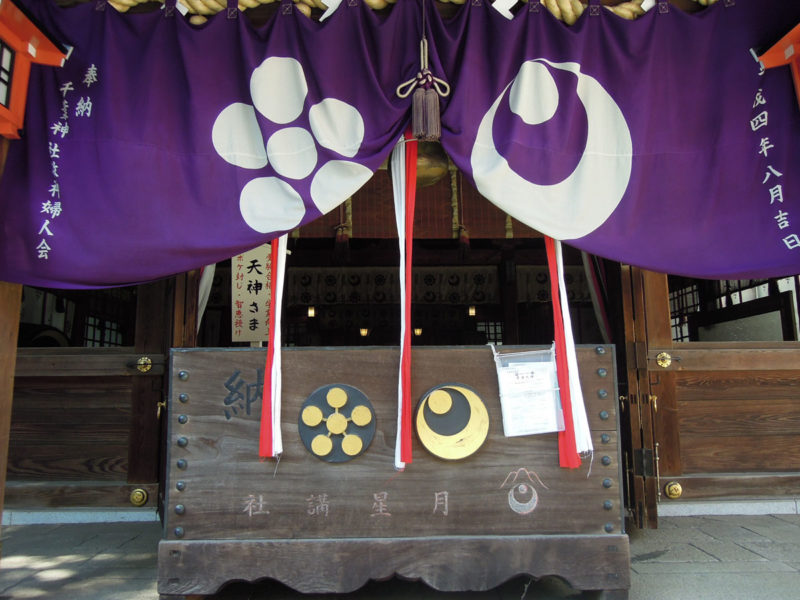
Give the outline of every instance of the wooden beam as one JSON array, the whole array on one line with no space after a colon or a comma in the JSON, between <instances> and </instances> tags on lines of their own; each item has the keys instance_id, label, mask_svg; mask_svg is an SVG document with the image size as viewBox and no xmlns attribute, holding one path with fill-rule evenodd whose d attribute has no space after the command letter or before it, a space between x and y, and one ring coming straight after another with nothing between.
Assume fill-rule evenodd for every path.
<instances>
[{"instance_id":1,"label":"wooden beam","mask_svg":"<svg viewBox=\"0 0 800 600\"><path fill-rule=\"evenodd\" d=\"M650 347L648 353L648 362L652 371L665 373L679 371L775 371L779 370L794 371L799 369L800 344L787 343L781 348L764 347L755 341L745 344L719 343L718 347L698 347L698 343L692 342L684 344L676 344L672 347ZM672 362L666 367L657 366L657 357L664 352L669 352Z\"/></svg>"},{"instance_id":2,"label":"wooden beam","mask_svg":"<svg viewBox=\"0 0 800 600\"><path fill-rule=\"evenodd\" d=\"M131 493L138 488L142 490L148 495L144 507L155 507L157 503L158 484L128 484L118 481L69 481L59 482L13 481L8 484L5 493L5 502L10 509L54 509L95 507L127 509L131 508Z\"/></svg>"},{"instance_id":3,"label":"wooden beam","mask_svg":"<svg viewBox=\"0 0 800 600\"><path fill-rule=\"evenodd\" d=\"M16 377L47 377L82 376L97 377L110 376L143 377L142 373L137 368L137 360L144 355L148 356L152 362L151 368L146 376L163 375L165 369L166 357L164 353L149 352L129 347L109 348L94 348L73 347L69 348L23 348L18 351L16 365Z\"/></svg>"},{"instance_id":4,"label":"wooden beam","mask_svg":"<svg viewBox=\"0 0 800 600\"><path fill-rule=\"evenodd\" d=\"M682 485L682 495L679 500L663 500L664 505L676 503L686 500L706 500L717 499L722 500L761 499L771 497L786 497L791 498L800 494L800 476L796 472L780 473L745 472L741 473L706 475L682 475L665 479L664 483L675 481Z\"/></svg>"}]
</instances>

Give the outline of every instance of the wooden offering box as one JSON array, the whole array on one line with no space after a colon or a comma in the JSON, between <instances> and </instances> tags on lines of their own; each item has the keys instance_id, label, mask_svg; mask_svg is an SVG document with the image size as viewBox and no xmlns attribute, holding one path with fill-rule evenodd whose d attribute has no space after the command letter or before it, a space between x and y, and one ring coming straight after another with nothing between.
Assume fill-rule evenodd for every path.
<instances>
[{"instance_id":1,"label":"wooden offering box","mask_svg":"<svg viewBox=\"0 0 800 600\"><path fill-rule=\"evenodd\" d=\"M489 412L489 436L475 453L461 460L443 460L426 451L414 432L413 461L402 473L394 470L399 352L398 348L283 349L282 429L284 452L280 460L259 461L258 450L265 350L172 350L164 537L160 543L158 588L163 598L214 594L228 581L273 578L303 593L352 592L371 580L397 576L422 580L439 591L488 590L517 575L560 576L578 590L603 590L606 598L627 598L629 585L629 541L624 532L617 430L615 364L613 346L579 347L580 376L596 453L574 470L559 468L557 434L504 437L495 364L490 347L416 348L412 351L412 396L415 406L430 389L443 384L466 386L477 392ZM301 413L316 390L334 384L362 392L373 408L372 419L363 410L344 425L349 431L329 436L339 448L357 420L374 421L372 443L344 462L329 462L313 454L300 439ZM502 352L534 349L505 347Z\"/></svg>"}]
</instances>

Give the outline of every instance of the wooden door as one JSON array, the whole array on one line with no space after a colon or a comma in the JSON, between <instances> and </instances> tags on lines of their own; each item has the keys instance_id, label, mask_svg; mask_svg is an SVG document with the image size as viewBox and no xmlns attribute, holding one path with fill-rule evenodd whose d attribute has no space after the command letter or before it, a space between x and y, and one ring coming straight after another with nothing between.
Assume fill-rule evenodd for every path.
<instances>
[{"instance_id":1,"label":"wooden door","mask_svg":"<svg viewBox=\"0 0 800 600\"><path fill-rule=\"evenodd\" d=\"M800 447L800 342L672 342L667 276L631 267L623 267L623 292L625 308L626 351L629 391L624 403L626 428L632 443L626 455L629 489L629 505L639 526L656 527L659 505L694 500L724 500L771 497L794 497L800 494L800 470L796 460Z\"/></svg>"},{"instance_id":2,"label":"wooden door","mask_svg":"<svg viewBox=\"0 0 800 600\"><path fill-rule=\"evenodd\" d=\"M797 461L800 448L800 342L759 343L745 342L688 342L650 346L647 361L651 376L670 382L668 393L673 394L677 428L673 439L663 442L677 460L661 463L661 483L664 490L673 492L675 499L666 494L663 502L677 502L689 500L794 497L800 495L800 466Z\"/></svg>"},{"instance_id":3,"label":"wooden door","mask_svg":"<svg viewBox=\"0 0 800 600\"><path fill-rule=\"evenodd\" d=\"M161 437L158 407L165 397L164 383L165 357L172 338L172 302L176 280L164 280L137 288L135 341L133 346L102 348L69 347L61 348L19 348L17 353L6 490L6 507L131 507L131 491L141 487L149 497L148 506L154 506L157 499Z\"/></svg>"}]
</instances>

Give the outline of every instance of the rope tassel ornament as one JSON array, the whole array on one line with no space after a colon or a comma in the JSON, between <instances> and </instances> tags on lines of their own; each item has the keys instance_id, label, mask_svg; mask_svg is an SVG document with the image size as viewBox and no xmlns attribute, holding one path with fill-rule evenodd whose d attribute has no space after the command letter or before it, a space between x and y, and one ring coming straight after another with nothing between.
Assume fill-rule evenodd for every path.
<instances>
[{"instance_id":1,"label":"rope tassel ornament","mask_svg":"<svg viewBox=\"0 0 800 600\"><path fill-rule=\"evenodd\" d=\"M450 94L450 86L443 80L433 75L429 67L428 58L428 42L424 33L425 27L425 5L423 1L423 35L420 41L420 69L415 77L398 86L396 92L398 97L407 98L413 91L412 106L412 136L418 141L439 141L441 134L440 105L439 96L446 97Z\"/></svg>"}]
</instances>

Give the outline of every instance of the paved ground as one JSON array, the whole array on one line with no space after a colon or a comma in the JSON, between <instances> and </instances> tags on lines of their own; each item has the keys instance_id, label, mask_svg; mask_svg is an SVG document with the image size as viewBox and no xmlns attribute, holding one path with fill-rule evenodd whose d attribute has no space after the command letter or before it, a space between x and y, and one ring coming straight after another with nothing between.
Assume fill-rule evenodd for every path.
<instances>
[{"instance_id":1,"label":"paved ground","mask_svg":"<svg viewBox=\"0 0 800 600\"><path fill-rule=\"evenodd\" d=\"M631 600L759 600L786 600L800 597L800 515L758 516L676 517L661 518L659 530L631 531L632 573ZM156 589L156 547L161 534L158 523L114 523L70 525L23 525L3 527L3 557L0 563L0 599L45 598L59 600L153 600L159 598ZM395 580L371 583L353 594L320 596L298 594L276 583L255 586L239 584L230 586L215 597L221 600L334 600L406 600L543 600L568 598L586 600L598 595L574 592L557 580L532 582L527 578L517 578L493 590L480 593L441 593L418 583Z\"/></svg>"}]
</instances>

